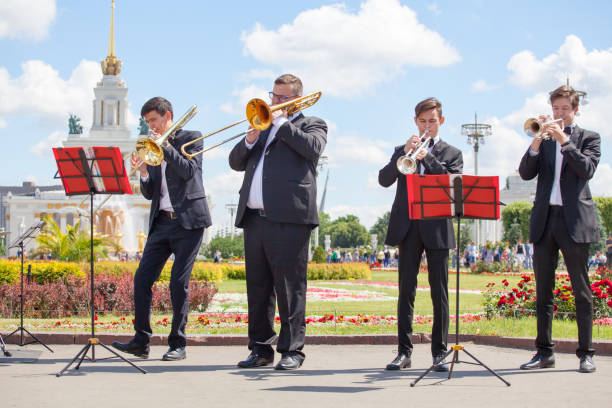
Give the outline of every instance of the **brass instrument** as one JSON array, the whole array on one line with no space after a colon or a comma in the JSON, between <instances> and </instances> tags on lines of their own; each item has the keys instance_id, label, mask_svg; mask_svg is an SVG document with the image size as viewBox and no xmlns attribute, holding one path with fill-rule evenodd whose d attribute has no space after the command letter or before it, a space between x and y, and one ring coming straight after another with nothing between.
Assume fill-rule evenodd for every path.
<instances>
[{"instance_id":1,"label":"brass instrument","mask_svg":"<svg viewBox=\"0 0 612 408\"><path fill-rule=\"evenodd\" d=\"M253 98L247 103L246 110L246 118L203 136L186 143L181 148L182 154L189 159L204 153L235 139L247 134L249 130L240 133L209 147L193 153L186 152L187 147L199 141L221 132L227 129L247 121L253 129L265 130L272 124L272 112L283 109L290 115L294 114L302 110L315 104L321 96L321 91L276 105L268 105L264 100L257 98Z\"/></svg>"},{"instance_id":2,"label":"brass instrument","mask_svg":"<svg viewBox=\"0 0 612 408\"><path fill-rule=\"evenodd\" d=\"M420 143L417 149L405 155L401 156L397 159L396 164L398 171L403 174L414 174L417 170L417 165L416 156L426 147L427 143L428 136L429 130L426 130L423 134L421 138Z\"/></svg>"},{"instance_id":3,"label":"brass instrument","mask_svg":"<svg viewBox=\"0 0 612 408\"><path fill-rule=\"evenodd\" d=\"M158 139L154 140L147 137L140 138L136 143L136 151L140 158L147 164L151 166L156 166L161 165L164 157L161 145L171 136L184 126L187 122L193 118L197 112L197 105L194 105L181 117L162 135Z\"/></svg>"},{"instance_id":4,"label":"brass instrument","mask_svg":"<svg viewBox=\"0 0 612 408\"><path fill-rule=\"evenodd\" d=\"M557 122L562 122L564 119L559 119L543 122L536 118L530 118L525 121L524 127L524 131L529 137L538 138L545 140L551 138L547 133L543 133L543 126L551 124Z\"/></svg>"}]
</instances>

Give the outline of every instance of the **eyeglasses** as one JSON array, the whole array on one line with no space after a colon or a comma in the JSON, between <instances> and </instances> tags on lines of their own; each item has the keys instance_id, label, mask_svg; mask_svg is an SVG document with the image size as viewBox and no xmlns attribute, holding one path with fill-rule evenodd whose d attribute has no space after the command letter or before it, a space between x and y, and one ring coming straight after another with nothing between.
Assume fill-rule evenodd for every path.
<instances>
[{"instance_id":1,"label":"eyeglasses","mask_svg":"<svg viewBox=\"0 0 612 408\"><path fill-rule=\"evenodd\" d=\"M271 100L275 98L275 97L280 100L283 101L287 101L287 100L296 96L298 95L288 95L290 96L275 94L274 92L270 91L269 93L269 97Z\"/></svg>"}]
</instances>

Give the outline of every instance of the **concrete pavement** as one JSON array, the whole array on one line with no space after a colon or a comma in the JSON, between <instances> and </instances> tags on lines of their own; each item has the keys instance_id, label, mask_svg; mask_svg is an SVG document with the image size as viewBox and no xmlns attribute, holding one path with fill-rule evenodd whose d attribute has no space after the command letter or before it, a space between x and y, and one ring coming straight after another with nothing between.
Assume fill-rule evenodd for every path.
<instances>
[{"instance_id":1,"label":"concrete pavement","mask_svg":"<svg viewBox=\"0 0 612 408\"><path fill-rule=\"evenodd\" d=\"M557 368L535 371L518 370L520 364L530 359L532 351L463 343L468 351L496 371L512 384L509 388L482 367L465 363L457 365L451 381L442 373L431 373L413 388L409 384L431 364L430 344L415 344L412 368L398 372L387 372L383 368L394 356L394 347L387 345L306 345L307 358L301 369L289 372L275 371L270 367L246 370L236 368L236 362L246 357L249 351L243 346L188 347L186 360L175 362L160 361L167 347L153 346L148 360L132 360L149 372L143 375L127 364L117 359L93 362L85 361L79 371L72 369L60 379L55 376L76 354L84 345L53 345L53 355L37 344L23 348L13 345L8 347L17 357L0 359L0 407L44 407L79 406L120 407L216 406L247 407L271 406L312 407L366 406L470 407L486 405L494 407L566 406L607 405L612 399L612 356L596 356L597 373L583 374L577 372L578 360L572 353L557 353ZM19 362L19 357L27 354L39 359L32 363ZM98 345L95 352L98 359L109 354ZM460 360L473 361L464 353L460 353Z\"/></svg>"}]
</instances>

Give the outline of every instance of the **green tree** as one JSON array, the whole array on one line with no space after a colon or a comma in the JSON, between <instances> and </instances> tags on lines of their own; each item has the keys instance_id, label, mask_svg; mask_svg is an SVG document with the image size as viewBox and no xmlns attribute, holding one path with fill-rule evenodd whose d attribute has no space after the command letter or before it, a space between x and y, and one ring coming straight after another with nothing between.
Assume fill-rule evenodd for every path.
<instances>
[{"instance_id":1,"label":"green tree","mask_svg":"<svg viewBox=\"0 0 612 408\"><path fill-rule=\"evenodd\" d=\"M203 251L202 251L207 258L213 258L214 254L218 249L221 253L221 257L226 259L232 256L240 257L244 257L244 237L242 233L237 235L224 237L222 236L217 236L212 239L208 245L203 246Z\"/></svg>"},{"instance_id":2,"label":"green tree","mask_svg":"<svg viewBox=\"0 0 612 408\"><path fill-rule=\"evenodd\" d=\"M602 221L601 225L605 231L606 235L612 234L612 197L594 197L593 199L597 204L601 217L601 221Z\"/></svg>"},{"instance_id":3,"label":"green tree","mask_svg":"<svg viewBox=\"0 0 612 408\"><path fill-rule=\"evenodd\" d=\"M325 263L326 261L326 254L324 248L321 246L317 246L313 254L312 261L312 262L317 263Z\"/></svg>"},{"instance_id":4,"label":"green tree","mask_svg":"<svg viewBox=\"0 0 612 408\"><path fill-rule=\"evenodd\" d=\"M471 240L471 236L472 226L474 223L474 219L462 219L461 226L461 233L459 247L460 252L462 255L466 248L469 244ZM454 218L453 223L453 229L456 238L457 226L457 222Z\"/></svg>"},{"instance_id":5,"label":"green tree","mask_svg":"<svg viewBox=\"0 0 612 408\"><path fill-rule=\"evenodd\" d=\"M90 259L90 232L80 229L80 220L73 226L67 225L65 234L53 219L47 215L44 219L46 223L43 229L36 239L38 246L31 255L35 257L45 255L50 256L58 260L73 261L84 261ZM120 247L110 239L103 237L94 237L93 241L94 255L95 259L106 258L109 250L119 251Z\"/></svg>"},{"instance_id":6,"label":"green tree","mask_svg":"<svg viewBox=\"0 0 612 408\"><path fill-rule=\"evenodd\" d=\"M596 218L598 223L600 235L599 241L591 243L589 246L589 255L592 255L600 251L606 252L605 239L606 241L605 227L603 224L603 219L599 205L599 204L596 200L595 202Z\"/></svg>"},{"instance_id":7,"label":"green tree","mask_svg":"<svg viewBox=\"0 0 612 408\"><path fill-rule=\"evenodd\" d=\"M522 237L524 241L528 241L529 235L529 222L532 204L524 201L517 201L507 205L502 211L502 221L504 229L504 234L502 239L510 241L509 236L513 224L518 224L520 229L520 237Z\"/></svg>"},{"instance_id":8,"label":"green tree","mask_svg":"<svg viewBox=\"0 0 612 408\"><path fill-rule=\"evenodd\" d=\"M371 228L369 232L371 234L377 234L377 241L381 243L385 240L387 233L390 217L390 210L383 215L384 216L379 217L375 223Z\"/></svg>"},{"instance_id":9,"label":"green tree","mask_svg":"<svg viewBox=\"0 0 612 408\"><path fill-rule=\"evenodd\" d=\"M347 216L336 218L327 228L327 232L325 232L331 236L331 245L335 247L345 248L349 248L366 244L369 236L366 228L360 224L358 216L352 215L347 215Z\"/></svg>"}]
</instances>

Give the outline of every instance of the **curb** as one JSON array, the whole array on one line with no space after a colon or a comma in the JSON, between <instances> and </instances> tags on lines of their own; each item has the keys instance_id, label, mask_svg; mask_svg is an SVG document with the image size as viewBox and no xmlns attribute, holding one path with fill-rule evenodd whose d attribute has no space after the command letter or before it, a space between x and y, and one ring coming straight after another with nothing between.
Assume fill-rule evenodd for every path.
<instances>
[{"instance_id":1,"label":"curb","mask_svg":"<svg viewBox=\"0 0 612 408\"><path fill-rule=\"evenodd\" d=\"M396 335L306 335L306 345L397 345L397 339ZM459 334L459 342L473 342L474 344L535 350L534 339L530 338ZM248 337L245 335L188 335L187 346L231 346L235 345L248 346ZM91 334L85 333L35 332L34 334L38 339L46 344L57 345L86 344ZM133 334L121 333L97 333L96 337L103 343L109 345L114 341L127 342L133 338ZM574 353L578 347L578 340L566 339L554 339L556 352ZM612 355L612 340L602 340L592 342L597 355ZM414 344L425 343L431 343L431 334L413 334L412 340ZM167 345L167 337L160 335L152 335L150 345ZM9 338L3 338L7 344L19 344L19 336L14 335ZM455 342L455 335L451 334L448 338L449 345ZM26 342L33 340L28 336L23 336Z\"/></svg>"}]
</instances>

